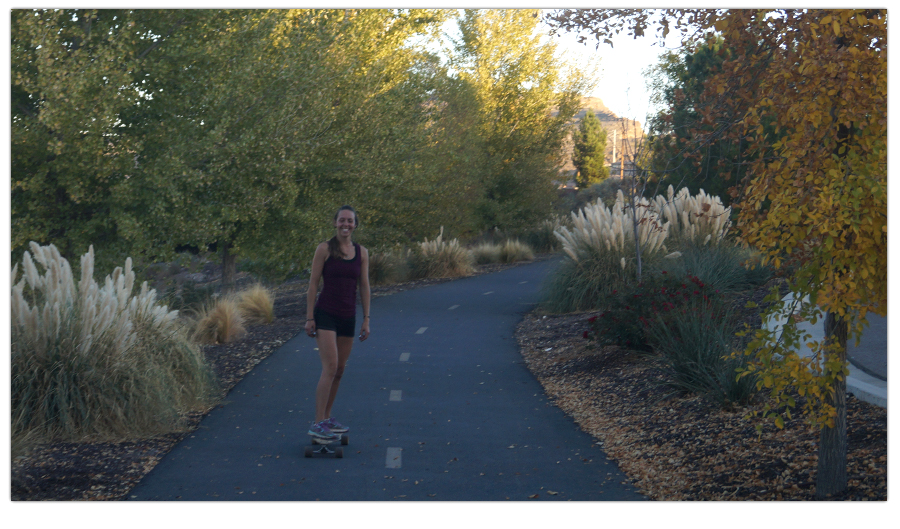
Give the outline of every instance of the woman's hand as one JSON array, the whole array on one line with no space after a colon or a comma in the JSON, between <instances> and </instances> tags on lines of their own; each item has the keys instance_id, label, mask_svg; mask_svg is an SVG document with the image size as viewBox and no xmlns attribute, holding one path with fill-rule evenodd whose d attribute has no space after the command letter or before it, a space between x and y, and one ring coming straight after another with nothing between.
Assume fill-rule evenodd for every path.
<instances>
[{"instance_id":1,"label":"woman's hand","mask_svg":"<svg viewBox=\"0 0 900 529\"><path fill-rule=\"evenodd\" d=\"M366 340L370 334L369 323L369 319L365 318L361 326L359 338L361 342Z\"/></svg>"},{"instance_id":2,"label":"woman's hand","mask_svg":"<svg viewBox=\"0 0 900 529\"><path fill-rule=\"evenodd\" d=\"M308 320L305 326L305 330L308 336L311 337L315 337L316 335L316 325L314 320Z\"/></svg>"}]
</instances>

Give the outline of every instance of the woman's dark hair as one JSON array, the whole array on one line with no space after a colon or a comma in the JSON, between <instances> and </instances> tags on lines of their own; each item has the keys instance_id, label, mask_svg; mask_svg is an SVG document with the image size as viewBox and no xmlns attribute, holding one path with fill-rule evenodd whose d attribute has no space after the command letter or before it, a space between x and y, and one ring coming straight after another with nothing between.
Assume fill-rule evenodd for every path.
<instances>
[{"instance_id":1,"label":"woman's dark hair","mask_svg":"<svg viewBox=\"0 0 900 529\"><path fill-rule=\"evenodd\" d=\"M341 259L345 258L336 235L327 241L330 258ZM360 225L358 215L353 207L348 205L342 205L335 214L333 221L336 222L341 211L348 210L354 214L354 227L358 227Z\"/></svg>"}]
</instances>

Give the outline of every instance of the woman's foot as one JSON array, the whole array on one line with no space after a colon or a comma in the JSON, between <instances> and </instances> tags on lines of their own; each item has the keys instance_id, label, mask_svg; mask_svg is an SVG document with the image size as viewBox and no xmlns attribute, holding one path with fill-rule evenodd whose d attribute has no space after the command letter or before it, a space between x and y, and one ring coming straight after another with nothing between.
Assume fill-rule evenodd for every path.
<instances>
[{"instance_id":1,"label":"woman's foot","mask_svg":"<svg viewBox=\"0 0 900 529\"><path fill-rule=\"evenodd\" d=\"M349 431L349 427L343 425L337 421L332 417L322 421L322 424L328 428L331 431L337 434L345 433Z\"/></svg>"},{"instance_id":2,"label":"woman's foot","mask_svg":"<svg viewBox=\"0 0 900 529\"><path fill-rule=\"evenodd\" d=\"M340 436L329 428L327 426L325 421L320 421L322 422L312 424L308 432L308 435L323 440L336 440L340 438Z\"/></svg>"}]
</instances>

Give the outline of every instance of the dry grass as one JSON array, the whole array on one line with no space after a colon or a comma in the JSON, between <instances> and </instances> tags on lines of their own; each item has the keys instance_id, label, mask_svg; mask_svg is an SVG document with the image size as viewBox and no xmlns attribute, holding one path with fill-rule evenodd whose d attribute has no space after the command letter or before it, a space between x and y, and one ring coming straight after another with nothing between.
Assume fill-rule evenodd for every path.
<instances>
[{"instance_id":1,"label":"dry grass","mask_svg":"<svg viewBox=\"0 0 900 529\"><path fill-rule=\"evenodd\" d=\"M469 251L460 245L456 238L448 242L443 240L443 227L436 240L418 243L415 251L411 252L409 261L412 278L436 278L470 276L474 271L472 264L472 257Z\"/></svg>"},{"instance_id":2,"label":"dry grass","mask_svg":"<svg viewBox=\"0 0 900 529\"><path fill-rule=\"evenodd\" d=\"M507 263L512 263L522 261L529 261L534 259L534 252L530 246L517 240L507 240L500 248L500 262Z\"/></svg>"},{"instance_id":3,"label":"dry grass","mask_svg":"<svg viewBox=\"0 0 900 529\"><path fill-rule=\"evenodd\" d=\"M471 254L475 265L493 264L501 262L501 246L489 242L485 242L476 246L471 249Z\"/></svg>"},{"instance_id":4,"label":"dry grass","mask_svg":"<svg viewBox=\"0 0 900 529\"><path fill-rule=\"evenodd\" d=\"M199 343L208 344L215 344L226 343L236 340L246 333L243 317L236 301L229 298L219 298L210 306L205 306L195 318L194 329L192 333L192 338Z\"/></svg>"},{"instance_id":5,"label":"dry grass","mask_svg":"<svg viewBox=\"0 0 900 529\"><path fill-rule=\"evenodd\" d=\"M409 270L408 259L409 251L398 249L395 251L384 251L370 254L369 265L369 276L372 286L393 284L405 281L409 275Z\"/></svg>"},{"instance_id":6,"label":"dry grass","mask_svg":"<svg viewBox=\"0 0 900 529\"><path fill-rule=\"evenodd\" d=\"M237 295L237 305L245 323L253 325L264 324L271 324L274 320L274 297L271 291L259 284L255 284Z\"/></svg>"}]
</instances>

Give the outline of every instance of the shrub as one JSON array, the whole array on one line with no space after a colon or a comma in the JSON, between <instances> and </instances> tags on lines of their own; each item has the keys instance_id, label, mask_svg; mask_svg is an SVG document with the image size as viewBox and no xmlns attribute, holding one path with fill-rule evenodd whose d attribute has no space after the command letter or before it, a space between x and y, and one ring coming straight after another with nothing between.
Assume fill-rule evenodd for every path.
<instances>
[{"instance_id":1,"label":"shrub","mask_svg":"<svg viewBox=\"0 0 900 529\"><path fill-rule=\"evenodd\" d=\"M221 297L213 303L196 312L194 318L194 329L192 333L192 338L199 343L208 344L228 343L241 337L247 332L244 326L244 319L236 301L227 297Z\"/></svg>"},{"instance_id":2,"label":"shrub","mask_svg":"<svg viewBox=\"0 0 900 529\"><path fill-rule=\"evenodd\" d=\"M517 240L507 240L500 248L500 253L499 257L501 262L506 263L512 263L522 261L529 261L534 259L534 253L531 248L526 244L524 244Z\"/></svg>"},{"instance_id":3,"label":"shrub","mask_svg":"<svg viewBox=\"0 0 900 529\"><path fill-rule=\"evenodd\" d=\"M371 285L380 285L391 284L405 281L409 275L409 266L408 261L409 251L398 249L394 251L384 251L370 254L369 265L369 276Z\"/></svg>"},{"instance_id":4,"label":"shrub","mask_svg":"<svg viewBox=\"0 0 900 529\"><path fill-rule=\"evenodd\" d=\"M533 252L544 253L555 252L561 248L561 241L556 237L555 232L566 224L565 218L555 217L546 220L533 229L525 230L520 233L518 238L532 248Z\"/></svg>"},{"instance_id":5,"label":"shrub","mask_svg":"<svg viewBox=\"0 0 900 529\"><path fill-rule=\"evenodd\" d=\"M771 267L759 265L759 256L749 249L736 246L729 241L715 245L701 245L688 243L683 246L677 259L662 260L657 265L658 270L666 270L669 274L679 277L691 275L698 277L701 281L722 293L732 293L742 291L762 285L772 277L773 273Z\"/></svg>"},{"instance_id":6,"label":"shrub","mask_svg":"<svg viewBox=\"0 0 900 529\"><path fill-rule=\"evenodd\" d=\"M493 264L501 262L501 247L493 243L485 242L474 247L471 251L473 261L475 265Z\"/></svg>"},{"instance_id":7,"label":"shrub","mask_svg":"<svg viewBox=\"0 0 900 529\"><path fill-rule=\"evenodd\" d=\"M635 350L648 351L652 349L646 334L646 326L649 320L676 309L693 295L709 296L714 293L695 276L686 281L663 272L656 276L648 276L648 280L635 286L627 286L620 290L613 290L605 301L604 312L590 320L592 331L588 334L588 338L595 340L601 345L614 345Z\"/></svg>"},{"instance_id":8,"label":"shrub","mask_svg":"<svg viewBox=\"0 0 900 529\"><path fill-rule=\"evenodd\" d=\"M23 278L16 284L18 264L12 270L11 422L13 438L76 441L84 438L109 439L156 434L175 430L181 426L180 417L211 402L215 389L214 378L197 347L188 341L177 320L177 312L156 303L156 292L143 283L139 294L132 296L134 277L131 258L107 276L101 288L93 278L94 262L93 246L81 259L81 280L75 283L69 264L52 245L43 247L31 242L32 254L26 251L23 260ZM44 270L43 276L39 272L35 260Z\"/></svg>"},{"instance_id":9,"label":"shrub","mask_svg":"<svg viewBox=\"0 0 900 529\"><path fill-rule=\"evenodd\" d=\"M274 322L274 298L272 292L258 283L249 288L240 292L237 296L237 305L245 323L254 324L268 324Z\"/></svg>"},{"instance_id":10,"label":"shrub","mask_svg":"<svg viewBox=\"0 0 900 529\"><path fill-rule=\"evenodd\" d=\"M469 251L461 246L456 238L449 242L443 241L443 226L439 235L435 240L418 243L416 248L410 255L409 259L411 276L415 279L430 277L456 277L469 275L473 272L472 265L472 257Z\"/></svg>"},{"instance_id":11,"label":"shrub","mask_svg":"<svg viewBox=\"0 0 900 529\"><path fill-rule=\"evenodd\" d=\"M736 343L735 335L739 329L735 319L720 298L694 294L689 296L679 307L657 315L646 323L645 332L653 351L659 356L671 387L683 392L698 394L722 406L728 407L734 404L746 404L756 393L756 379L752 377L737 378L737 369L746 367L748 356L731 354Z\"/></svg>"}]
</instances>

